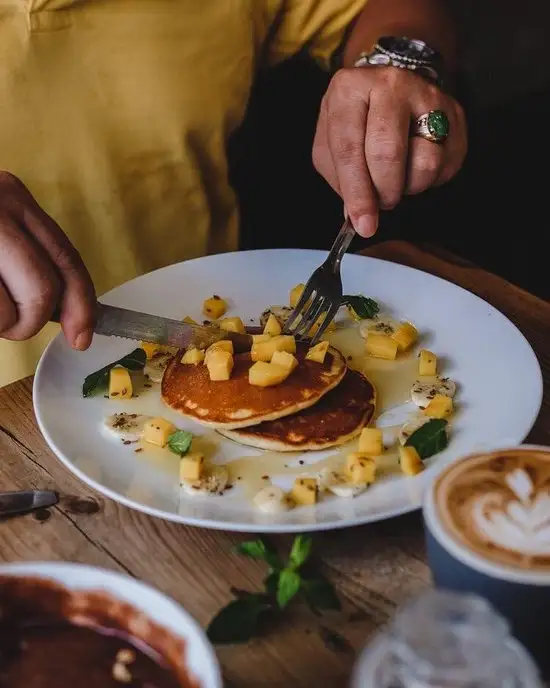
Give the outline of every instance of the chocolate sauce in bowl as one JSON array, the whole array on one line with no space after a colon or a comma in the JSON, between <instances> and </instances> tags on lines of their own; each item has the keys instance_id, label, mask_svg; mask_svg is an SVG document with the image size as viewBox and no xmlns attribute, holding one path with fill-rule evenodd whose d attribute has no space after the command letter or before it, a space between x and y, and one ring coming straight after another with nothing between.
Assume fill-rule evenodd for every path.
<instances>
[{"instance_id":1,"label":"chocolate sauce in bowl","mask_svg":"<svg viewBox=\"0 0 550 688\"><path fill-rule=\"evenodd\" d=\"M0 688L156 688L199 688L198 684L190 679L185 666L185 643L165 629L154 623L139 610L101 591L71 591L48 580L36 578L0 577Z\"/></svg>"}]
</instances>

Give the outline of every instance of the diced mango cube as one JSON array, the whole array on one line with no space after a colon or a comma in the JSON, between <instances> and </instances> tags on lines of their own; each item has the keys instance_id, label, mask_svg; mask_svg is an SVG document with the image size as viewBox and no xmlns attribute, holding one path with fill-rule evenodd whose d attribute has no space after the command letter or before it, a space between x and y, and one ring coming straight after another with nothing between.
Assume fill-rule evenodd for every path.
<instances>
[{"instance_id":1,"label":"diced mango cube","mask_svg":"<svg viewBox=\"0 0 550 688\"><path fill-rule=\"evenodd\" d=\"M317 481L313 478L297 478L294 483L290 495L291 499L298 505L305 506L310 506L316 504L318 493Z\"/></svg>"},{"instance_id":2,"label":"diced mango cube","mask_svg":"<svg viewBox=\"0 0 550 688\"><path fill-rule=\"evenodd\" d=\"M369 356L389 360L395 360L397 355L398 347L398 343L390 335L368 333L366 341L366 351Z\"/></svg>"},{"instance_id":3,"label":"diced mango cube","mask_svg":"<svg viewBox=\"0 0 550 688\"><path fill-rule=\"evenodd\" d=\"M306 360L314 361L321 364L324 363L325 358L329 347L329 341L323 341L312 347L309 349L306 355Z\"/></svg>"},{"instance_id":4,"label":"diced mango cube","mask_svg":"<svg viewBox=\"0 0 550 688\"><path fill-rule=\"evenodd\" d=\"M290 368L263 361L258 361L249 368L249 384L260 387L267 387L274 386L281 383L288 378L291 372Z\"/></svg>"},{"instance_id":5,"label":"diced mango cube","mask_svg":"<svg viewBox=\"0 0 550 688\"><path fill-rule=\"evenodd\" d=\"M282 329L281 325L273 313L270 313L267 321L264 328L263 333L268 336L273 337L280 335L282 333Z\"/></svg>"},{"instance_id":6,"label":"diced mango cube","mask_svg":"<svg viewBox=\"0 0 550 688\"><path fill-rule=\"evenodd\" d=\"M374 459L361 452L353 452L348 455L346 459L345 472L346 474L354 484L370 484L375 481L376 464Z\"/></svg>"},{"instance_id":7,"label":"diced mango cube","mask_svg":"<svg viewBox=\"0 0 550 688\"><path fill-rule=\"evenodd\" d=\"M276 343L275 345L270 337L268 340L255 343L253 343L251 350L251 360L255 362L270 362L277 348Z\"/></svg>"},{"instance_id":8,"label":"diced mango cube","mask_svg":"<svg viewBox=\"0 0 550 688\"><path fill-rule=\"evenodd\" d=\"M222 319L219 324L220 328L226 331L243 334L247 333L243 322L241 318L236 316Z\"/></svg>"},{"instance_id":9,"label":"diced mango cube","mask_svg":"<svg viewBox=\"0 0 550 688\"><path fill-rule=\"evenodd\" d=\"M361 432L358 445L359 452L367 455L368 456L378 456L382 455L384 450L383 441L383 434L381 429L377 428L364 428Z\"/></svg>"},{"instance_id":10,"label":"diced mango cube","mask_svg":"<svg viewBox=\"0 0 550 688\"><path fill-rule=\"evenodd\" d=\"M296 354L296 344L293 336L282 335L263 341L259 341L258 343L254 343L251 350L251 355L252 361L259 361L270 362L275 351L285 351L292 354Z\"/></svg>"},{"instance_id":11,"label":"diced mango cube","mask_svg":"<svg viewBox=\"0 0 550 688\"><path fill-rule=\"evenodd\" d=\"M212 319L217 319L221 317L225 314L228 309L228 305L226 301L219 296L215 295L210 298L205 300L203 304L203 314Z\"/></svg>"},{"instance_id":12,"label":"diced mango cube","mask_svg":"<svg viewBox=\"0 0 550 688\"><path fill-rule=\"evenodd\" d=\"M296 306L302 295L305 288L305 284L300 283L291 289L289 299L289 303L292 308Z\"/></svg>"},{"instance_id":13,"label":"diced mango cube","mask_svg":"<svg viewBox=\"0 0 550 688\"><path fill-rule=\"evenodd\" d=\"M224 351L233 355L234 353L234 349L233 342L229 340L220 340L210 345L206 350L204 362L207 364L210 357L213 352L220 351Z\"/></svg>"},{"instance_id":14,"label":"diced mango cube","mask_svg":"<svg viewBox=\"0 0 550 688\"><path fill-rule=\"evenodd\" d=\"M172 423L165 419L160 417L151 418L144 426L143 435L143 440L149 443L163 448L167 444L169 436L176 431L176 427Z\"/></svg>"},{"instance_id":15,"label":"diced mango cube","mask_svg":"<svg viewBox=\"0 0 550 688\"><path fill-rule=\"evenodd\" d=\"M416 449L412 446L399 446L400 463L401 469L403 473L409 476L414 476L423 471L424 469L424 465Z\"/></svg>"},{"instance_id":16,"label":"diced mango cube","mask_svg":"<svg viewBox=\"0 0 550 688\"><path fill-rule=\"evenodd\" d=\"M451 397L444 395L437 394L434 398L429 401L428 405L424 408L423 413L430 418L443 419L447 418L453 414L453 401Z\"/></svg>"},{"instance_id":17,"label":"diced mango cube","mask_svg":"<svg viewBox=\"0 0 550 688\"><path fill-rule=\"evenodd\" d=\"M277 365L290 369L291 373L298 365L298 360L294 355L284 351L275 351L272 357L271 362L272 364Z\"/></svg>"},{"instance_id":18,"label":"diced mango cube","mask_svg":"<svg viewBox=\"0 0 550 688\"><path fill-rule=\"evenodd\" d=\"M395 331L391 336L398 344L399 350L404 351L408 350L418 339L418 332L412 324L407 322L402 322L400 326Z\"/></svg>"},{"instance_id":19,"label":"diced mango cube","mask_svg":"<svg viewBox=\"0 0 550 688\"><path fill-rule=\"evenodd\" d=\"M200 453L196 452L194 453L189 453L180 458L180 469L179 473L180 477L180 481L194 481L199 480L202 475L204 468L204 456Z\"/></svg>"},{"instance_id":20,"label":"diced mango cube","mask_svg":"<svg viewBox=\"0 0 550 688\"><path fill-rule=\"evenodd\" d=\"M141 342L141 348L145 351L147 359L152 359L156 353L161 349L160 345L158 344L147 342Z\"/></svg>"},{"instance_id":21,"label":"diced mango cube","mask_svg":"<svg viewBox=\"0 0 550 688\"><path fill-rule=\"evenodd\" d=\"M185 316L183 319L183 322L192 325L197 326L198 324L194 319L189 316Z\"/></svg>"},{"instance_id":22,"label":"diced mango cube","mask_svg":"<svg viewBox=\"0 0 550 688\"><path fill-rule=\"evenodd\" d=\"M200 349L195 348L191 348L185 352L181 359L181 363L184 364L197 365L204 362L205 358L205 351Z\"/></svg>"},{"instance_id":23,"label":"diced mango cube","mask_svg":"<svg viewBox=\"0 0 550 688\"><path fill-rule=\"evenodd\" d=\"M115 367L110 370L109 381L109 399L127 399L132 397L133 390L132 385L132 381L128 370L122 367Z\"/></svg>"},{"instance_id":24,"label":"diced mango cube","mask_svg":"<svg viewBox=\"0 0 550 688\"><path fill-rule=\"evenodd\" d=\"M265 334L255 334L257 335L252 335L252 339L253 345L261 342L265 342L270 340L272 336Z\"/></svg>"},{"instance_id":25,"label":"diced mango cube","mask_svg":"<svg viewBox=\"0 0 550 688\"><path fill-rule=\"evenodd\" d=\"M422 349L419 354L419 376L433 376L437 375L437 358L435 354L428 350Z\"/></svg>"},{"instance_id":26,"label":"diced mango cube","mask_svg":"<svg viewBox=\"0 0 550 688\"><path fill-rule=\"evenodd\" d=\"M273 337L271 341L275 343L277 351L285 351L292 354L296 354L296 341L294 336L290 335L278 335L280 336Z\"/></svg>"},{"instance_id":27,"label":"diced mango cube","mask_svg":"<svg viewBox=\"0 0 550 688\"><path fill-rule=\"evenodd\" d=\"M209 356L205 361L211 381L226 381L230 379L234 364L234 359L232 354L228 351L219 349L211 352Z\"/></svg>"}]
</instances>

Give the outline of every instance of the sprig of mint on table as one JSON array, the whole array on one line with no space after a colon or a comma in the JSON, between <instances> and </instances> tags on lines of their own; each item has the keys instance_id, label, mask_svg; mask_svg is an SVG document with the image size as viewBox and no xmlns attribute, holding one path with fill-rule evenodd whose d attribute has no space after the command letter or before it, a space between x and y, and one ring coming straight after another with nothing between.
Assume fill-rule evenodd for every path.
<instances>
[{"instance_id":1,"label":"sprig of mint on table","mask_svg":"<svg viewBox=\"0 0 550 688\"><path fill-rule=\"evenodd\" d=\"M303 568L310 557L312 550L312 538L300 535L295 538L286 563L261 539L241 543L236 549L238 553L253 559L264 561L268 567L267 574L263 582L264 590L260 592L234 591L235 598L214 617L207 628L207 633L211 642L218 644L243 643L251 639L258 630L261 623L271 615L281 614L291 601L301 597L316 614L326 610L341 610L341 604L332 584L321 574L304 573Z\"/></svg>"},{"instance_id":2,"label":"sprig of mint on table","mask_svg":"<svg viewBox=\"0 0 550 688\"><path fill-rule=\"evenodd\" d=\"M372 299L361 295L344 295L342 298L342 304L350 307L360 320L373 318L380 310L378 303Z\"/></svg>"},{"instance_id":3,"label":"sprig of mint on table","mask_svg":"<svg viewBox=\"0 0 550 688\"><path fill-rule=\"evenodd\" d=\"M109 378L109 374L112 369L117 366L125 368L130 371L140 371L144 369L146 362L146 352L141 348L137 348L125 356L90 374L85 378L82 389L82 393L85 398L106 388Z\"/></svg>"}]
</instances>

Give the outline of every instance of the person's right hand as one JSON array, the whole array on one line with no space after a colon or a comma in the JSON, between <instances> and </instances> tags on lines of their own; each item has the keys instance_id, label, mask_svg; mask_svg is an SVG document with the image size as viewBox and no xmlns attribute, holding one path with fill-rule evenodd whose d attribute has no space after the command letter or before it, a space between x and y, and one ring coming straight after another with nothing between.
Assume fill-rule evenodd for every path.
<instances>
[{"instance_id":1,"label":"person's right hand","mask_svg":"<svg viewBox=\"0 0 550 688\"><path fill-rule=\"evenodd\" d=\"M62 328L67 341L73 348L81 350L87 349L92 340L96 303L95 290L90 276L79 254L55 221L42 210L22 182L10 173L0 171L0 337L18 341L27 339L38 333L51 318L54 310L58 309Z\"/></svg>"}]
</instances>

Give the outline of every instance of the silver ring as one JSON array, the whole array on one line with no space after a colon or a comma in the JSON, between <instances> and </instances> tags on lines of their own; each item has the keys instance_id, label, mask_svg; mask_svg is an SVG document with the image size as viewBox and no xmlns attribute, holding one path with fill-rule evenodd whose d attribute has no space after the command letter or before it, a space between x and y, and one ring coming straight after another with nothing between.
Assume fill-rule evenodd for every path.
<instances>
[{"instance_id":1,"label":"silver ring","mask_svg":"<svg viewBox=\"0 0 550 688\"><path fill-rule=\"evenodd\" d=\"M450 124L447 115L441 110L432 110L417 118L413 130L413 135L421 137L431 142L438 143L444 142L448 136L450 131Z\"/></svg>"}]
</instances>

